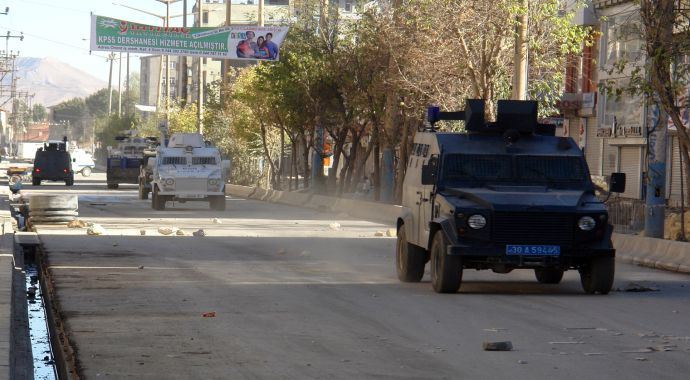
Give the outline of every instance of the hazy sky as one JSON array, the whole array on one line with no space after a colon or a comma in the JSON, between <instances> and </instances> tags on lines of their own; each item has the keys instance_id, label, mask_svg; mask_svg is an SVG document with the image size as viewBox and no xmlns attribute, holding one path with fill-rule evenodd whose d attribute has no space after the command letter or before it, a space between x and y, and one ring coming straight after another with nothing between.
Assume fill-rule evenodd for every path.
<instances>
[{"instance_id":1,"label":"hazy sky","mask_svg":"<svg viewBox=\"0 0 690 380\"><path fill-rule=\"evenodd\" d=\"M128 20L141 23L158 25L162 21L155 17L117 5L117 3L127 5L163 15L165 14L165 5L155 0L0 0L0 10L4 11L5 7L10 7L9 15L0 15L0 36L6 36L8 29L12 35L24 32L24 41L14 38L9 38L9 50L20 51L20 55L26 57L54 57L91 74L105 81L108 79L108 64L105 59L107 52L89 52L90 24L90 13ZM182 13L182 1L171 6L170 15L178 15ZM139 61L135 57L130 63L130 71L139 71ZM182 17L171 19L171 26L182 25ZM0 50L5 50L4 44L8 39L0 39ZM194 1L188 0L190 12ZM132 57L140 56L132 54Z\"/></svg>"}]
</instances>

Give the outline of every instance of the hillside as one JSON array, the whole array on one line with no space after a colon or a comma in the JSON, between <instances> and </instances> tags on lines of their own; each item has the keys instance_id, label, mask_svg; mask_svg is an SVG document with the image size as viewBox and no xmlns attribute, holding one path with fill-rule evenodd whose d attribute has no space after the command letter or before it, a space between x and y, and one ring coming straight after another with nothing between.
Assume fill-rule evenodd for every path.
<instances>
[{"instance_id":1,"label":"hillside","mask_svg":"<svg viewBox=\"0 0 690 380\"><path fill-rule=\"evenodd\" d=\"M75 97L85 97L102 88L107 87L107 83L63 62L51 57L43 58L19 57L17 61L18 74L19 78L18 85L19 90L35 94L33 104L40 103L47 107Z\"/></svg>"}]
</instances>

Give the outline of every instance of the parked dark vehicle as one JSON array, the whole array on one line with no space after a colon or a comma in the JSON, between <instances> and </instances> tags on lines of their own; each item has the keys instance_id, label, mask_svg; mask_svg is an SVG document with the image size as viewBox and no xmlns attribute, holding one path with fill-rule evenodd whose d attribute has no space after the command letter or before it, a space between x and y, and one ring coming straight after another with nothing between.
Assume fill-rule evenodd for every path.
<instances>
[{"instance_id":1,"label":"parked dark vehicle","mask_svg":"<svg viewBox=\"0 0 690 380\"><path fill-rule=\"evenodd\" d=\"M32 172L32 185L39 186L43 180L54 181L64 181L67 186L72 186L74 183L74 173L72 169L70 153L66 149L66 145L53 143L45 145L37 150L34 160L34 164Z\"/></svg>"},{"instance_id":2,"label":"parked dark vehicle","mask_svg":"<svg viewBox=\"0 0 690 380\"><path fill-rule=\"evenodd\" d=\"M432 108L429 113L430 128L417 132L404 180L402 205L404 209L397 221L398 235L396 254L397 275L402 282L417 282L422 279L426 263L430 262L432 288L438 293L454 293L460 288L463 269L490 269L497 273L508 273L515 269L532 269L539 283L558 284L566 270L578 270L585 293L607 294L612 287L615 269L615 251L611 242L612 229L604 203L595 196L594 188L583 153L571 138L555 136L554 127L537 123L537 102L525 101L499 101L496 123L484 122L484 101L470 100L464 112L441 112ZM464 120L466 133L443 133L436 130L433 124L440 120ZM624 173L613 173L610 192L623 192L625 187Z\"/></svg>"}]
</instances>

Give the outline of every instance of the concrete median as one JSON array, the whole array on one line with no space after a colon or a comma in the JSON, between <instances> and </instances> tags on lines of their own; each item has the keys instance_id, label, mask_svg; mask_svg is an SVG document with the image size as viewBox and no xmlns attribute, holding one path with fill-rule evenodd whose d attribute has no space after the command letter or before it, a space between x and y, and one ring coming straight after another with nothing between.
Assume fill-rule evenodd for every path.
<instances>
[{"instance_id":1,"label":"concrete median","mask_svg":"<svg viewBox=\"0 0 690 380\"><path fill-rule=\"evenodd\" d=\"M229 184L225 184L225 194L245 198L249 198L254 191L255 191L256 187L243 186L239 185Z\"/></svg>"},{"instance_id":2,"label":"concrete median","mask_svg":"<svg viewBox=\"0 0 690 380\"><path fill-rule=\"evenodd\" d=\"M686 242L673 241L669 240L651 238L633 235L619 234L614 234L613 238L613 242L616 249L618 259L638 265L678 272L685 273L690 273L690 244Z\"/></svg>"}]
</instances>

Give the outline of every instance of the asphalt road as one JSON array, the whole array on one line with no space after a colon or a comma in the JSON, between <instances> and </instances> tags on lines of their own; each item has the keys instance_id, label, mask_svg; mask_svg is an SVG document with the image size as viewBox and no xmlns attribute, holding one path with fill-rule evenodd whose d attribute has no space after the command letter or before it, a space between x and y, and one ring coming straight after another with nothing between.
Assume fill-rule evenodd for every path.
<instances>
[{"instance_id":1,"label":"asphalt road","mask_svg":"<svg viewBox=\"0 0 690 380\"><path fill-rule=\"evenodd\" d=\"M531 271L515 271L506 275L466 270L460 293L446 296L432 292L427 273L422 284L403 284L396 280L394 262L395 238L374 236L390 226L275 204L228 198L226 212L209 211L207 203L184 203L163 211L152 211L149 202L137 200L134 185L106 191L102 175L78 179L71 191L59 184L46 184L37 190L28 185L23 193L78 191L81 219L101 224L108 232L103 236L87 236L84 229L39 227L62 310L85 378L192 379L610 379L684 379L690 371L690 276L618 263L615 288L619 289L606 296L582 294L577 272L567 272L561 285L538 285ZM515 346L512 352L483 352L483 341L507 341ZM187 236L163 236L156 231L161 225L182 228ZM623 292L633 282L658 291ZM198 229L205 230L206 237L188 236ZM216 317L202 316L213 311Z\"/></svg>"}]
</instances>

